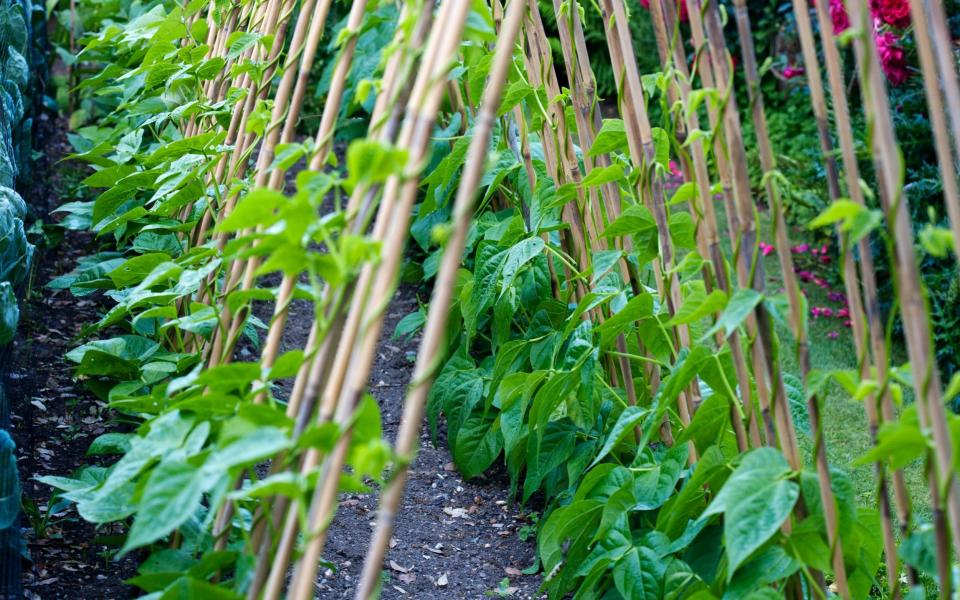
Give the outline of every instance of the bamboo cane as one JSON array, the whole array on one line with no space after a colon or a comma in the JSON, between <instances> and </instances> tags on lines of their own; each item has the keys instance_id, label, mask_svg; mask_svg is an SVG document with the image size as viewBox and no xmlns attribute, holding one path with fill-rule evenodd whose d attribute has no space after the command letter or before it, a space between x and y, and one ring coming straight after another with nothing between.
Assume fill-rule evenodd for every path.
<instances>
[{"instance_id":1,"label":"bamboo cane","mask_svg":"<svg viewBox=\"0 0 960 600\"><path fill-rule=\"evenodd\" d=\"M941 383L933 355L926 301L918 272L915 252L912 242L913 231L903 192L903 185L899 178L901 161L891 120L889 103L873 37L870 34L870 15L865 2L854 0L846 4L852 21L860 26L860 33L854 40L861 90L865 97L864 108L868 123L873 127L873 151L877 169L881 204L887 216L891 236L900 242L893 245L897 286L921 427L931 429L936 447L930 457L932 486L943 485L948 492L943 500L949 512L949 519L943 515L941 506L934 507L934 516L945 526L936 528L938 535L952 537L955 550L960 554L960 492L952 471L952 448L944 411ZM950 582L948 572L942 569L951 559L938 552L938 562L941 566L943 592L948 593Z\"/></svg>"},{"instance_id":2,"label":"bamboo cane","mask_svg":"<svg viewBox=\"0 0 960 600\"><path fill-rule=\"evenodd\" d=\"M948 125L941 89L948 91L950 87L949 75L939 68L939 73L944 74L943 81L938 81L938 66L933 47L933 32L929 25L923 0L910 0L911 13L914 30L914 39L919 55L928 111L940 170L944 201L949 215L953 236L953 246L955 259L960 266L960 198L955 167L955 156L951 149ZM952 84L956 87L956 79L953 57L946 71L954 75ZM941 45L946 41L941 39L936 42ZM954 141L960 142L960 137Z\"/></svg>"},{"instance_id":3,"label":"bamboo cane","mask_svg":"<svg viewBox=\"0 0 960 600\"><path fill-rule=\"evenodd\" d=\"M338 117L343 96L346 90L346 80L352 66L357 37L356 32L348 40L339 56L322 114L321 123L317 134L315 151L308 168L312 170L318 169L326 161L331 147L335 124ZM263 360L272 365L278 350L286 315L286 307L292 299L292 294L295 284L295 276L285 275L282 281L274 315L263 354ZM221 361L228 360L234 346L239 337L249 308L245 305L235 314L226 316L223 320L231 322L222 352ZM239 278L241 272L243 278L239 288L242 292L253 288L256 278L256 273L261 261L258 256L251 256L244 264L238 263L238 267L231 275L231 282L235 272ZM347 31L358 32L361 27L367 4L366 0L354 0L347 25ZM267 181L266 167L262 167L263 176L258 176L257 185L264 185ZM266 152L268 161L272 159L272 148Z\"/></svg>"},{"instance_id":4,"label":"bamboo cane","mask_svg":"<svg viewBox=\"0 0 960 600\"><path fill-rule=\"evenodd\" d=\"M382 492L378 516L355 596L357 600L371 599L378 582L382 564L393 528L393 521L402 498L409 467L415 457L419 441L419 430L428 393L442 358L442 351L456 278L473 214L474 200L483 172L492 129L498 111L507 74L513 60L515 42L526 11L526 0L511 0L504 24L500 31L494 59L476 120L466 162L467 167L461 178L453 211L454 228L448 241L434 286L429 315L404 409L395 449L398 460L390 481Z\"/></svg>"},{"instance_id":5,"label":"bamboo cane","mask_svg":"<svg viewBox=\"0 0 960 600\"><path fill-rule=\"evenodd\" d=\"M832 556L835 581L838 591L842 597L849 598L850 594L839 531L839 520L822 429L818 398L813 394L807 394L810 423L815 435L814 457L819 481L820 494ZM766 191L775 224L777 248L789 307L791 325L796 341L796 349L803 379L807 383L810 370L809 347L806 330L803 326L804 317L799 288L796 280L779 189L767 176ZM761 166L766 175L772 173L776 167L768 131L762 95L759 90L760 83L749 16L744 0L735 0L735 15L739 33L741 52L752 107L753 123L760 152ZM836 171L834 167L832 187L836 189ZM819 121L825 123L825 117Z\"/></svg>"},{"instance_id":6,"label":"bamboo cane","mask_svg":"<svg viewBox=\"0 0 960 600\"><path fill-rule=\"evenodd\" d=\"M322 371L314 364L307 387L315 389L322 384L325 388L318 418L319 422L328 421L334 413L351 352L358 332L364 299L368 296L372 273L368 267L362 273L356 285L358 291L353 293L355 309L351 311L343 327L343 332L338 340L332 340L331 349L339 346L339 350L333 354L333 367L323 366L323 370L330 373L330 379L327 375L317 376ZM285 574L286 566L296 540L297 524L297 509L294 504L289 510L280 548L283 557L275 562L268 579L265 597L274 599L279 594ZM374 239L383 239L391 222L390 216L393 206L393 202L385 202L380 205L381 216L377 221L373 234ZM312 450L305 456L302 470L306 472L313 469L320 460L319 452ZM440 38L435 34L430 38L425 56L433 61ZM436 19L441 22L449 18L451 3L444 3ZM415 84L420 90L426 84L424 77L431 71L422 67ZM316 397L317 391L308 390L304 393L308 400L305 405L312 405L311 397ZM363 194L363 191L355 190L355 194Z\"/></svg>"},{"instance_id":7,"label":"bamboo cane","mask_svg":"<svg viewBox=\"0 0 960 600\"><path fill-rule=\"evenodd\" d=\"M831 199L836 200L842 196L830 128L826 97L809 14L810 10L806 0L794 0L794 9L820 142L828 177L828 188ZM821 21L822 40L833 97L833 103L845 172L847 176L847 194L864 206L859 182L858 165L853 149L847 106L839 70L830 61L837 59L837 49L830 34L831 23ZM843 248L843 276L851 319L857 360L862 378L870 377L872 373L871 350L867 343L868 333L880 342L881 352L886 362L881 322L876 314L876 323L867 323L869 309L865 309L858 279L858 271L850 248ZM880 489L879 499L888 583L894 598L899 598L898 559L887 486L886 469L879 461L875 466ZM866 240L861 240L859 244L864 282L871 281L863 287L875 288L871 250ZM876 433L880 422L877 407L882 400L874 393L864 401L872 438L876 443ZM908 504L902 472L898 471L895 477L895 491L899 504ZM879 395L888 395L885 390Z\"/></svg>"},{"instance_id":8,"label":"bamboo cane","mask_svg":"<svg viewBox=\"0 0 960 600\"><path fill-rule=\"evenodd\" d=\"M559 0L553 0L567 76L572 85L572 101L580 146L585 151L592 147L601 126L601 118L597 108L596 86L595 77L587 57L585 39L576 4L564 7ZM619 216L621 209L620 189L616 183L610 182L600 186L599 195L596 188L590 188L587 199L593 230L605 227ZM616 338L616 348L620 354L617 358L628 404L632 406L637 404L637 394L630 361L627 357L627 345L625 337L622 333ZM587 175L596 168L606 168L612 164L609 155L604 153L592 158L586 151L583 156L584 167ZM620 263L623 280L631 284L631 275L625 260ZM591 242L599 242L602 249L608 249L607 239L592 237ZM625 238L622 244L627 251L632 247L632 240ZM635 437L639 440L642 433L639 425L635 430ZM604 316L602 312L597 315L601 322ZM611 374L615 375L617 371L610 369Z\"/></svg>"},{"instance_id":9,"label":"bamboo cane","mask_svg":"<svg viewBox=\"0 0 960 600\"><path fill-rule=\"evenodd\" d=\"M954 162L960 164L960 87L953 50L953 40L948 28L948 20L942 2L934 1L932 2L921 2L920 7L925 7L929 14L927 22L929 25L928 34L936 52L936 62L950 120L950 128L954 144ZM946 199L953 226L956 259L960 262L960 249L955 245L960 244L957 223L960 219L960 201L955 193L952 199Z\"/></svg>"},{"instance_id":10,"label":"bamboo cane","mask_svg":"<svg viewBox=\"0 0 960 600\"><path fill-rule=\"evenodd\" d=\"M451 61L458 49L469 6L460 1L442 18L438 16L437 22L435 52L428 51L408 108L408 118L400 138L411 150L410 170L402 183L396 175L390 178L385 187L383 204L391 221L385 241L382 261L372 282L371 294L355 296L354 309L364 314L364 326L359 346L354 348L352 364L337 406L336 420L343 428L344 432L321 471L321 482L311 504L308 529L311 540L295 568L289 596L301 600L311 597L318 560L325 544L327 527L335 505L340 471L351 437L350 420L365 387L383 320L383 312L393 288L402 253L412 203L415 198L418 178L416 173L422 169L431 130L444 89L443 81Z\"/></svg>"},{"instance_id":11,"label":"bamboo cane","mask_svg":"<svg viewBox=\"0 0 960 600\"><path fill-rule=\"evenodd\" d=\"M696 236L704 245L703 255L710 258L713 270L705 269L705 281L707 286L718 285L726 294L731 292L726 273L726 263L720 244L719 228L710 189L710 177L706 155L702 141L698 138L689 143L694 165L694 181L697 191L693 204L704 219L703 235ZM740 450L746 450L752 443L756 448L762 444L752 407L749 373L740 343L739 335L735 333L730 338L729 343L743 400L738 406L736 398L731 398L731 417ZM674 42L672 55L665 51L661 57L665 68L670 64L677 71L676 84L679 89L679 96L684 105L688 103L691 90L690 77L682 47ZM655 28L662 31L657 35L666 39L668 31L673 31L676 25L673 0L660 0L651 4L651 12ZM693 111L687 111L686 131L700 130L699 116ZM744 428L743 419L745 415L750 425L750 438ZM719 348L723 343L722 332L718 332L716 340Z\"/></svg>"},{"instance_id":12,"label":"bamboo cane","mask_svg":"<svg viewBox=\"0 0 960 600\"><path fill-rule=\"evenodd\" d=\"M257 163L255 187L267 186L271 189L280 190L284 170L280 169L269 170L277 143L288 143L293 140L305 96L306 85L310 74L332 0L320 0L315 6L315 12L308 18L310 6L305 3L301 8L301 14L284 71L284 75L277 92L268 135L262 144ZM262 356L261 363L268 368L274 364L296 281L293 276L283 275ZM243 321L239 315L234 315L229 339L234 339ZM245 266L252 279L260 260L250 257ZM228 348L220 350L223 360L228 360L233 344ZM292 69L298 61L299 66L296 70ZM251 282L243 290L253 287ZM328 112L325 106L324 115ZM282 134L279 128L282 123Z\"/></svg>"},{"instance_id":13,"label":"bamboo cane","mask_svg":"<svg viewBox=\"0 0 960 600\"><path fill-rule=\"evenodd\" d=\"M731 168L730 172L737 220L730 225L737 227L734 259L739 287L763 290L763 269L755 254L757 234L742 131L736 99L733 95L729 59L724 44L722 27L718 10L713 2L704 6L699 0L688 0L691 28L698 47L707 47L714 84L723 97L722 112L723 130L726 142L721 151ZM781 448L791 464L798 468L801 464L797 443L780 371L774 357L772 324L764 306L760 303L746 323L748 335L757 341L752 345L758 394L768 444L773 445L778 438Z\"/></svg>"},{"instance_id":14,"label":"bamboo cane","mask_svg":"<svg viewBox=\"0 0 960 600\"><path fill-rule=\"evenodd\" d=\"M640 188L639 193L653 213L657 226L660 242L661 260L654 263L654 269L658 282L663 282L661 294L666 300L670 315L674 314L682 301L677 276L673 269L673 251L662 178L655 168L655 147L637 67L632 42L630 38L625 9L621 0L603 0L601 7L608 27L607 36L609 49L621 92L620 110L624 119L630 153L634 164L645 171L639 182ZM695 385L689 390L681 394L678 403L680 418L684 425L689 424L697 403L693 391ZM678 326L676 330L676 338L683 347L689 346L690 338L688 326ZM694 445L690 443L689 461L695 462L697 455Z\"/></svg>"},{"instance_id":15,"label":"bamboo cane","mask_svg":"<svg viewBox=\"0 0 960 600\"><path fill-rule=\"evenodd\" d=\"M306 345L306 356L297 376L287 407L287 415L296 420L294 436L299 436L313 415L315 402L321 388L325 384L333 362L331 355L339 343L344 325L344 316L338 311L344 299L352 297L352 288L337 291L326 288L321 303L327 312L325 320L329 325L322 330L319 319L315 320ZM394 141L412 81L408 76L414 66L412 52L404 51L392 54L384 71L382 89L371 116L369 135L378 135L389 144ZM282 531L275 564L287 565L292 551L298 524L295 507L290 511L287 520L282 520L290 507L285 497L276 497L272 521L282 523ZM260 549L257 571L248 595L251 600L259 596L269 565L270 539L263 539L263 521L255 516L255 528L252 537L252 546ZM433 18L433 11L421 9L407 45L407 50L419 48L426 36ZM311 448L302 459L301 473L309 473L320 460L319 453ZM282 570L276 568L271 574L270 588L276 590L267 594L278 594ZM359 185L351 197L350 204L359 206L361 197L368 197L374 190L365 191ZM366 230L366 217L351 220L354 232ZM403 27L398 27L393 46L397 46L402 40ZM404 6L404 14L416 14L408 4ZM273 463L279 465L284 461L279 457ZM335 295L339 300L331 300L331 294Z\"/></svg>"}]
</instances>

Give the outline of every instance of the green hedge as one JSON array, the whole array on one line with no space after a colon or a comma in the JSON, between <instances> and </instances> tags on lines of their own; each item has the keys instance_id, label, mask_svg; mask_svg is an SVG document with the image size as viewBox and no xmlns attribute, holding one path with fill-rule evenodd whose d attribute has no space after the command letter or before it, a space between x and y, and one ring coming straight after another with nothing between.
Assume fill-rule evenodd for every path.
<instances>
[{"instance_id":1,"label":"green hedge","mask_svg":"<svg viewBox=\"0 0 960 600\"><path fill-rule=\"evenodd\" d=\"M0 0L0 206L0 345L8 343L13 337L19 313L13 288L24 281L28 272L33 249L27 241L24 229L27 205L15 189L29 178L32 147L32 111L41 94L41 78L37 76L42 70L43 59L42 44L43 18L43 5L35 5L29 0Z\"/></svg>"},{"instance_id":2,"label":"green hedge","mask_svg":"<svg viewBox=\"0 0 960 600\"><path fill-rule=\"evenodd\" d=\"M14 290L26 280L34 248L27 240L24 225L28 207L17 190L29 180L32 149L32 111L41 99L45 60L43 48L44 8L42 4L35 5L29 0L0 0L0 346L5 346L13 339L19 317L19 306ZM4 429L10 427L9 408L4 393L0 387L0 566L0 598L20 597L20 565L21 545L19 530L20 487L18 481L13 440ZM1 352L0 359L9 356L9 352ZM6 364L0 364L0 371L5 370Z\"/></svg>"}]
</instances>

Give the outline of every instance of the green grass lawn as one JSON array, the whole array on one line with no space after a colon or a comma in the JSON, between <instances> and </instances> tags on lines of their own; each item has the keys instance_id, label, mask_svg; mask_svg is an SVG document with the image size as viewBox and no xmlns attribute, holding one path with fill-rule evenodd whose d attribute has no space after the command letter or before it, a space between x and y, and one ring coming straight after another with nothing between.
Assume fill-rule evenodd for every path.
<instances>
[{"instance_id":1,"label":"green grass lawn","mask_svg":"<svg viewBox=\"0 0 960 600\"><path fill-rule=\"evenodd\" d=\"M837 384L831 382L821 403L823 427L828 457L831 465L845 469L849 474L860 505L877 507L877 482L873 465L854 466L854 461L870 449L872 445L863 402L855 400ZM844 325L845 319L834 316L814 318L808 314L810 349L812 369L856 369L856 356L851 329ZM827 280L831 288L825 289L813 283L800 283L806 292L809 307L831 307L835 314L844 304L829 300L829 291L844 292L844 287L838 276L840 267L834 261L819 268L814 274ZM916 518L929 521L931 516L929 494L921 463L915 463L904 471ZM793 336L787 328L778 323L777 332L782 344L781 353L782 366L786 372L799 376L799 368L793 344ZM782 285L782 273L777 255L773 253L764 259L768 287L776 291ZM801 434L801 445L808 463L812 464L813 441L811 437ZM895 363L903 363L906 359L902 346L895 343L893 351ZM763 232L769 232L769 213L761 213ZM801 242L802 232L792 232L795 244ZM772 239L772 235L765 235L762 239ZM905 392L905 398L910 398L910 394Z\"/></svg>"}]
</instances>

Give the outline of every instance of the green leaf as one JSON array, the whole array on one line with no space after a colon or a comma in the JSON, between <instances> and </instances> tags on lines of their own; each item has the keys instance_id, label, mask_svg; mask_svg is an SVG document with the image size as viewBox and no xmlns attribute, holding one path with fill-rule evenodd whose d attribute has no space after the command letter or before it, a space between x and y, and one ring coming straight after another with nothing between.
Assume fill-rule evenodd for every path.
<instances>
[{"instance_id":1,"label":"green leaf","mask_svg":"<svg viewBox=\"0 0 960 600\"><path fill-rule=\"evenodd\" d=\"M898 423L894 424L886 424L878 433L878 443L863 455L855 460L853 464L859 466L889 460L891 469L900 469L925 455L930 446L927 438L917 426L909 423Z\"/></svg>"},{"instance_id":2,"label":"green leaf","mask_svg":"<svg viewBox=\"0 0 960 600\"><path fill-rule=\"evenodd\" d=\"M360 139L352 142L348 148L347 155L347 168L349 176L346 184L349 189L361 184L366 185L383 182L392 175L399 175L406 165L408 158L408 152L384 143L368 139Z\"/></svg>"},{"instance_id":3,"label":"green leaf","mask_svg":"<svg viewBox=\"0 0 960 600\"><path fill-rule=\"evenodd\" d=\"M583 186L588 188L602 185L613 182L618 182L625 179L625 175L622 167L618 164L614 164L609 166L593 169L581 182Z\"/></svg>"},{"instance_id":4,"label":"green leaf","mask_svg":"<svg viewBox=\"0 0 960 600\"><path fill-rule=\"evenodd\" d=\"M629 207L622 212L620 216L603 231L602 237L618 237L626 235L641 235L650 232L656 233L656 223L649 209L641 205L637 204Z\"/></svg>"},{"instance_id":5,"label":"green leaf","mask_svg":"<svg viewBox=\"0 0 960 600\"><path fill-rule=\"evenodd\" d=\"M274 456L279 452L290 447L293 443L284 431L276 427L268 426L261 426L252 429L249 433L229 443L213 452L202 467L206 477L213 478L239 466L245 467Z\"/></svg>"},{"instance_id":6,"label":"green leaf","mask_svg":"<svg viewBox=\"0 0 960 600\"><path fill-rule=\"evenodd\" d=\"M275 212L286 200L285 196L279 192L264 188L260 188L252 191L240 200L229 215L217 225L216 232L233 232L256 227L260 225L265 226L270 224L276 220Z\"/></svg>"},{"instance_id":7,"label":"green leaf","mask_svg":"<svg viewBox=\"0 0 960 600\"><path fill-rule=\"evenodd\" d=\"M680 308L667 323L668 327L684 324L694 323L720 311L727 305L727 295L721 290L715 290L708 295L702 286L697 286L685 298Z\"/></svg>"},{"instance_id":8,"label":"green leaf","mask_svg":"<svg viewBox=\"0 0 960 600\"><path fill-rule=\"evenodd\" d=\"M98 436L91 444L86 453L88 456L124 454L130 450L131 446L130 439L132 434L109 432Z\"/></svg>"},{"instance_id":9,"label":"green leaf","mask_svg":"<svg viewBox=\"0 0 960 600\"><path fill-rule=\"evenodd\" d=\"M454 460L464 477L468 479L476 476L487 470L501 452L503 445L502 438L499 431L499 419L491 415L486 415L476 410L458 430L453 455Z\"/></svg>"},{"instance_id":10,"label":"green leaf","mask_svg":"<svg viewBox=\"0 0 960 600\"><path fill-rule=\"evenodd\" d=\"M764 297L761 293L751 288L742 288L737 290L729 300L724 311L713 326L699 339L701 343L711 337L718 331L722 331L725 338L730 336L746 319L749 315L762 301Z\"/></svg>"},{"instance_id":11,"label":"green leaf","mask_svg":"<svg viewBox=\"0 0 960 600\"><path fill-rule=\"evenodd\" d=\"M679 211L670 214L669 221L669 228L672 242L677 248L696 249L695 237L696 231L696 226L691 215L683 211Z\"/></svg>"},{"instance_id":12,"label":"green leaf","mask_svg":"<svg viewBox=\"0 0 960 600\"><path fill-rule=\"evenodd\" d=\"M539 237L530 237L523 240L509 249L503 259L501 270L501 282L500 293L503 294L513 283L520 269L542 253L545 246L544 241Z\"/></svg>"},{"instance_id":13,"label":"green leaf","mask_svg":"<svg viewBox=\"0 0 960 600\"><path fill-rule=\"evenodd\" d=\"M604 119L600 130L587 154L588 156L593 157L612 152L619 151L626 147L627 141L625 130L625 125L623 119Z\"/></svg>"},{"instance_id":14,"label":"green leaf","mask_svg":"<svg viewBox=\"0 0 960 600\"><path fill-rule=\"evenodd\" d=\"M613 574L615 586L623 597L633 600L660 600L662 596L662 580L665 569L663 561L651 549L644 547L633 547L614 565Z\"/></svg>"},{"instance_id":15,"label":"green leaf","mask_svg":"<svg viewBox=\"0 0 960 600\"><path fill-rule=\"evenodd\" d=\"M621 413L613 427L607 435L600 451L591 464L591 467L596 464L612 451L614 447L629 435L639 423L643 421L649 411L645 408L637 406L629 406Z\"/></svg>"},{"instance_id":16,"label":"green leaf","mask_svg":"<svg viewBox=\"0 0 960 600\"><path fill-rule=\"evenodd\" d=\"M203 494L208 485L199 468L188 463L176 460L167 460L153 470L144 488L142 501L126 541L120 554L125 554L131 550L162 539L188 520L199 509Z\"/></svg>"},{"instance_id":17,"label":"green leaf","mask_svg":"<svg viewBox=\"0 0 960 600\"><path fill-rule=\"evenodd\" d=\"M138 284L160 264L167 262L171 259L170 255L163 253L151 253L135 257L128 260L107 274L117 288L123 288L132 286Z\"/></svg>"},{"instance_id":18,"label":"green leaf","mask_svg":"<svg viewBox=\"0 0 960 600\"><path fill-rule=\"evenodd\" d=\"M800 494L799 485L788 479L792 470L780 452L771 448L760 448L747 453L705 512L704 516L723 513L725 544L729 563L728 581L732 578L738 567L756 550L778 531L783 522L788 518Z\"/></svg>"}]
</instances>

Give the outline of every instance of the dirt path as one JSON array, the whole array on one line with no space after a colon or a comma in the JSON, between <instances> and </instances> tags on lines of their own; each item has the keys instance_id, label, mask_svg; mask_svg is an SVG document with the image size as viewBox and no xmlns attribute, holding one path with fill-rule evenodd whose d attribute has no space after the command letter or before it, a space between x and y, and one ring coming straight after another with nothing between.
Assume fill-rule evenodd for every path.
<instances>
[{"instance_id":1,"label":"dirt path","mask_svg":"<svg viewBox=\"0 0 960 600\"><path fill-rule=\"evenodd\" d=\"M50 488L35 481L36 475L67 475L94 459L85 456L87 446L101 432L131 427L76 381L63 354L77 344L83 324L93 321L107 308L98 294L78 299L66 291L56 292L44 287L52 278L70 271L78 258L89 252L93 242L89 235L68 232L58 245L37 251L33 294L26 300L17 339L13 347L15 358L6 382L12 406L20 472L29 513L22 522L31 561L24 561L24 586L28 598L109 599L135 597L137 591L122 582L135 574L140 555L116 561L111 558L122 538L119 525L97 529L81 520L71 507L50 515ZM507 502L507 481L499 475L465 482L454 469L446 447L434 448L424 433L384 569L388 575L381 598L536 598L540 578L519 573L534 562L534 540L521 541L521 529L528 524L521 512ZM377 495L344 495L330 537L315 595L321 598L351 597L375 518ZM385 436L392 442L398 429L406 385L410 379L418 340L395 340L391 337L398 320L417 307L416 289L402 287L390 306L371 379L371 390L381 406ZM55 164L69 150L64 135L66 127L48 122L44 164L38 166L38 182L27 198L37 216L49 222L48 212L68 198L77 179L68 164ZM294 302L283 341L284 350L303 347L312 317L310 304ZM268 320L270 307L260 305L256 313ZM242 359L253 360L248 349Z\"/></svg>"},{"instance_id":2,"label":"dirt path","mask_svg":"<svg viewBox=\"0 0 960 600\"><path fill-rule=\"evenodd\" d=\"M479 599L491 597L538 598L539 577L524 575L520 572L534 563L535 549L532 535L527 542L520 539L521 528L529 524L517 507L507 502L508 481L502 477L464 481L455 470L446 447L433 448L424 423L419 454L413 464L391 546L383 567L389 575L381 597L385 599L414 598L452 598ZM385 326L370 379L370 391L380 404L385 437L393 443L399 427L406 387L411 377L418 338L408 341L391 338L397 322L418 306L415 288L401 287L387 310ZM316 587L320 598L350 598L360 571L376 515L377 495L344 495L327 544L325 559L331 563ZM284 351L303 347L312 317L311 308L306 302L294 302L284 340ZM269 307L261 306L257 312L262 319L269 319Z\"/></svg>"},{"instance_id":3,"label":"dirt path","mask_svg":"<svg viewBox=\"0 0 960 600\"><path fill-rule=\"evenodd\" d=\"M37 247L32 289L23 303L17 336L12 345L13 362L4 382L11 405L14 438L18 447L18 461L25 508L21 521L30 561L24 560L23 581L26 598L115 599L131 597L132 589L121 582L136 574L136 556L119 561L111 560L123 533L117 525L96 529L81 519L72 508L59 509L47 505L53 489L36 482L35 477L47 475L65 476L96 459L84 456L91 441L105 431L130 429L116 420L117 416L71 376L73 371L63 355L76 345L83 324L97 320L105 308L98 294L76 299L67 291L55 291L44 287L53 277L70 272L78 258L88 253L92 242L90 235L68 232L60 244ZM66 122L53 122L41 114L37 140L46 140L42 162L36 166L36 181L25 199L36 217L50 223L49 212L61 203L72 200L69 195L78 177L67 164L56 164L70 150L65 139Z\"/></svg>"}]
</instances>

